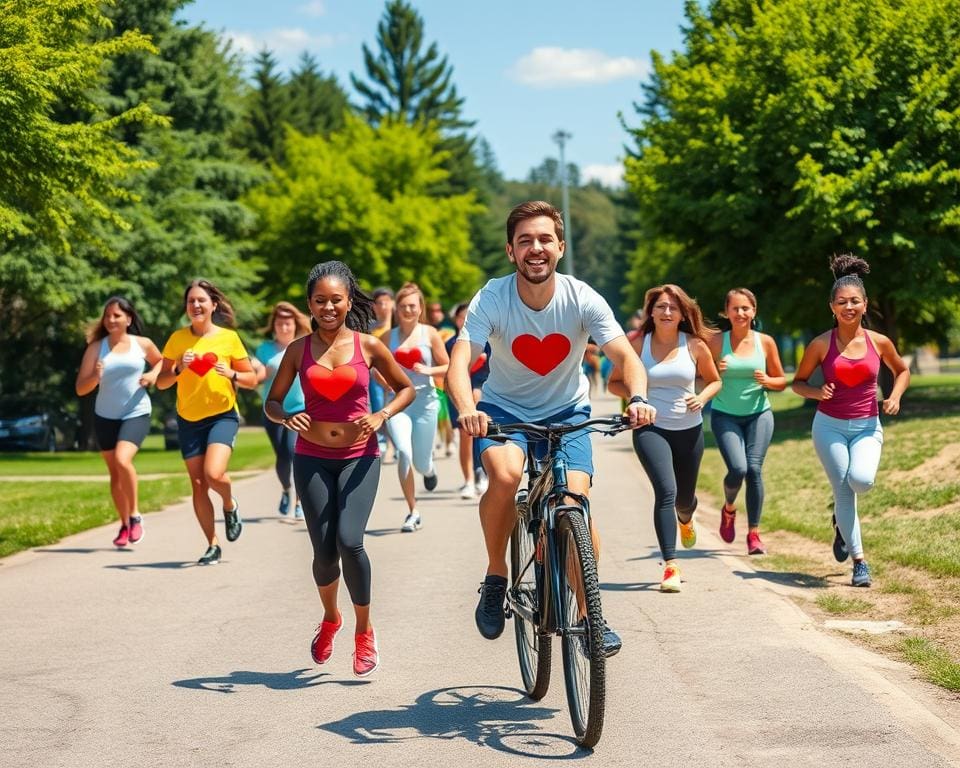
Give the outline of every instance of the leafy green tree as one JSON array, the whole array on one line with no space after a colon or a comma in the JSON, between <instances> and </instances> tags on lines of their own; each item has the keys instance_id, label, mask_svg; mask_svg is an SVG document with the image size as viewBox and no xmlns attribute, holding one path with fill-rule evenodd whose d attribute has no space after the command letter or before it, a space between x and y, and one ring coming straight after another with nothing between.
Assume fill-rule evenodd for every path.
<instances>
[{"instance_id":1,"label":"leafy green tree","mask_svg":"<svg viewBox=\"0 0 960 768\"><path fill-rule=\"evenodd\" d=\"M956 0L783 0L776 2L713 0L705 4L687 0L684 49L668 59L655 54L653 76L639 111L644 121L632 131L636 149L627 162L627 180L636 198L641 230L657 243L638 252L636 268L658 256L666 260L664 276L682 275L706 308L719 305L727 288L746 282L757 290L766 316L782 329L821 328L830 321L825 304L831 279L826 264L829 253L852 250L867 258L874 269L867 283L879 327L897 340L919 342L940 337L957 311L957 285L960 280L960 109L960 2Z\"/></svg>"},{"instance_id":2,"label":"leafy green tree","mask_svg":"<svg viewBox=\"0 0 960 768\"><path fill-rule=\"evenodd\" d=\"M274 179L250 193L247 199L260 218L259 254L270 261L272 278L267 298L303 296L305 277L314 263L332 259L344 260L368 287L384 284L397 286L408 279L418 282L426 295L459 300L461 291L479 288L482 272L463 256L469 251L468 222L478 207L472 194L438 197L431 192L447 176L436 132L387 119L375 128L349 115L343 130L327 136L305 137L292 130L287 139L284 164L275 169Z\"/></svg>"},{"instance_id":3,"label":"leafy green tree","mask_svg":"<svg viewBox=\"0 0 960 768\"><path fill-rule=\"evenodd\" d=\"M343 127L345 116L350 110L348 96L333 75L325 76L320 69L317 60L310 54L305 52L302 55L297 69L292 73L286 86L289 106L289 124L303 135L321 134L326 135Z\"/></svg>"}]
</instances>

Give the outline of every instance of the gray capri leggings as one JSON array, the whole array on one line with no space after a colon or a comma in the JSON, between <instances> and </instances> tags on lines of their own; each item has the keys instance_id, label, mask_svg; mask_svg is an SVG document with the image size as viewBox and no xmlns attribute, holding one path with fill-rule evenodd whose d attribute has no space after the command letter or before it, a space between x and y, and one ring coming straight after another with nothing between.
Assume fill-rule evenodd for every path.
<instances>
[{"instance_id":1,"label":"gray capri leggings","mask_svg":"<svg viewBox=\"0 0 960 768\"><path fill-rule=\"evenodd\" d=\"M759 527L764 497L764 489L762 477L762 466L773 435L774 419L772 411L768 409L760 413L741 416L728 414L711 409L711 428L728 471L723 483L726 504L731 508L742 485L746 482L746 507L749 527Z\"/></svg>"},{"instance_id":2,"label":"gray capri leggings","mask_svg":"<svg viewBox=\"0 0 960 768\"><path fill-rule=\"evenodd\" d=\"M294 458L294 482L303 507L308 531L314 551L313 572L315 582L320 588L331 584L340 576L341 562L345 582L353 603L362 606L369 605L371 592L371 572L369 560L364 548L363 538L377 492L380 472L379 456L365 456L349 459L328 459L297 454Z\"/></svg>"}]
</instances>

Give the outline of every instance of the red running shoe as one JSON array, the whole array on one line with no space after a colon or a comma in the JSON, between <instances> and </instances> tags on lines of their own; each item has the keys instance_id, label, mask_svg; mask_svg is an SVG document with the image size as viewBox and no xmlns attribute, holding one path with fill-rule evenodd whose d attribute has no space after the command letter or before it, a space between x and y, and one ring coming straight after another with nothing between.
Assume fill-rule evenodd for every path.
<instances>
[{"instance_id":1,"label":"red running shoe","mask_svg":"<svg viewBox=\"0 0 960 768\"><path fill-rule=\"evenodd\" d=\"M142 524L142 518L139 516L133 516L130 518L129 531L129 541L132 545L142 540L144 534Z\"/></svg>"},{"instance_id":2,"label":"red running shoe","mask_svg":"<svg viewBox=\"0 0 960 768\"><path fill-rule=\"evenodd\" d=\"M129 540L129 530L126 525L122 525L118 534L113 541L113 546L120 548L127 547Z\"/></svg>"},{"instance_id":3,"label":"red running shoe","mask_svg":"<svg viewBox=\"0 0 960 768\"><path fill-rule=\"evenodd\" d=\"M736 537L735 532L735 528L736 508L728 509L725 503L721 510L721 518L719 532L720 536L726 543L730 543L734 542Z\"/></svg>"},{"instance_id":4,"label":"red running shoe","mask_svg":"<svg viewBox=\"0 0 960 768\"><path fill-rule=\"evenodd\" d=\"M332 654L334 646L334 640L336 635L342 627L343 621L342 613L337 622L322 621L318 628L311 644L311 654L314 661L317 665L321 665L328 661Z\"/></svg>"},{"instance_id":5,"label":"red running shoe","mask_svg":"<svg viewBox=\"0 0 960 768\"><path fill-rule=\"evenodd\" d=\"M766 554L766 549L760 538L758 531L754 530L755 531L749 531L747 537L747 547L749 555L759 555Z\"/></svg>"},{"instance_id":6,"label":"red running shoe","mask_svg":"<svg viewBox=\"0 0 960 768\"><path fill-rule=\"evenodd\" d=\"M355 635L355 652L353 658L353 670L356 677L366 677L378 669L380 664L379 653L373 629L372 627L365 633Z\"/></svg>"}]
</instances>

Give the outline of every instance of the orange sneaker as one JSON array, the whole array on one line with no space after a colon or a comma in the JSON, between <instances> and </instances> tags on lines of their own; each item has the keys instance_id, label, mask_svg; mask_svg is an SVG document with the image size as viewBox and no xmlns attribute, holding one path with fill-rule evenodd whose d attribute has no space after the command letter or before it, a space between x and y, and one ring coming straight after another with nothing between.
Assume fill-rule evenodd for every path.
<instances>
[{"instance_id":1,"label":"orange sneaker","mask_svg":"<svg viewBox=\"0 0 960 768\"><path fill-rule=\"evenodd\" d=\"M673 563L666 565L660 587L660 592L671 593L678 593L681 589L681 577L679 567Z\"/></svg>"},{"instance_id":2,"label":"orange sneaker","mask_svg":"<svg viewBox=\"0 0 960 768\"><path fill-rule=\"evenodd\" d=\"M353 670L356 677L365 677L371 674L379 668L380 660L377 644L372 626L366 633L359 633L355 635L355 652L353 658Z\"/></svg>"},{"instance_id":3,"label":"orange sneaker","mask_svg":"<svg viewBox=\"0 0 960 768\"><path fill-rule=\"evenodd\" d=\"M336 635L342 627L343 621L342 613L337 622L322 621L318 628L311 644L311 654L313 659L316 664L321 665L328 661L332 654L334 646L334 640Z\"/></svg>"}]
</instances>

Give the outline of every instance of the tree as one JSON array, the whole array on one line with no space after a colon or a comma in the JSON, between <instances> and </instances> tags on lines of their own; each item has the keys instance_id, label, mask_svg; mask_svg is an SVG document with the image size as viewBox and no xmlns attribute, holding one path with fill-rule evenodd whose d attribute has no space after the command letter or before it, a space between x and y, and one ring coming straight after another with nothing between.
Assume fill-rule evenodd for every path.
<instances>
[{"instance_id":1,"label":"tree","mask_svg":"<svg viewBox=\"0 0 960 768\"><path fill-rule=\"evenodd\" d=\"M661 273L671 277L682 273L704 302L718 307L727 288L746 282L758 291L765 315L782 329L821 328L829 321L825 304L831 279L826 264L829 253L852 250L867 258L874 267L867 284L880 329L900 341L920 342L940 337L958 308L960 197L960 3L956 0L784 0L775 3L746 0L713 0L705 5L688 0L684 49L669 59L654 55L654 74L639 112L644 122L631 131L637 146L627 162L627 181L636 198L641 230L657 242L636 255L641 262L656 254L668 261Z\"/></svg>"},{"instance_id":2,"label":"tree","mask_svg":"<svg viewBox=\"0 0 960 768\"><path fill-rule=\"evenodd\" d=\"M292 73L286 86L289 109L289 124L303 135L321 134L326 135L343 127L345 116L350 109L348 97L333 75L324 76L315 58L305 51L301 57L298 68Z\"/></svg>"}]
</instances>

